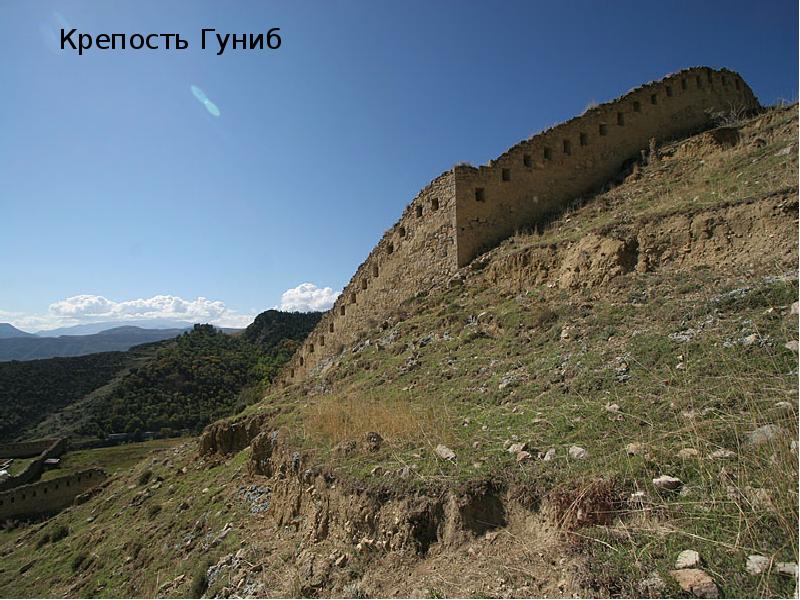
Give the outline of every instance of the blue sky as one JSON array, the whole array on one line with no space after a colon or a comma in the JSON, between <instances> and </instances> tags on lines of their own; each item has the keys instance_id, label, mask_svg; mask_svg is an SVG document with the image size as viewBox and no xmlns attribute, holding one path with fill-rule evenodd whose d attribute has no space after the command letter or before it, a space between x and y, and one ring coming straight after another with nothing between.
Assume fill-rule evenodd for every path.
<instances>
[{"instance_id":1,"label":"blue sky","mask_svg":"<svg viewBox=\"0 0 800 600\"><path fill-rule=\"evenodd\" d=\"M3 83L0 117L0 318L31 330L100 319L183 315L187 318L243 325L251 315L282 303L282 293L305 283L313 284L286 295L286 307L325 306L421 187L456 162L483 163L529 135L581 112L589 102L609 100L635 86L690 65L726 66L742 73L763 103L798 99L797 1L736 2L577 2L332 1L276 2L260 1L0 0L0 79ZM89 51L83 56L57 49L48 34L65 24L88 33L179 33L191 42L189 50ZM201 51L199 41L202 27L235 33L281 28L283 44L277 51ZM220 110L217 118L191 93L197 85Z\"/></svg>"}]
</instances>

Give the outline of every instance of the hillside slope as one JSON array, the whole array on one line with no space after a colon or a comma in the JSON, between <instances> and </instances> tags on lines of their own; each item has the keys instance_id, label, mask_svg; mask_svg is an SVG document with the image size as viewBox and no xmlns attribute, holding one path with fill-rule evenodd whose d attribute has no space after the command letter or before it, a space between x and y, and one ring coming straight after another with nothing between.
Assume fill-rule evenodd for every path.
<instances>
[{"instance_id":1,"label":"hillside slope","mask_svg":"<svg viewBox=\"0 0 800 600\"><path fill-rule=\"evenodd\" d=\"M315 371L303 385L273 390L235 419L211 425L199 441L200 458L191 444L167 451L111 478L93 498L42 524L21 525L0 533L0 595L265 596L490 596L685 596L673 572L679 552L697 550L707 580L696 590L726 596L788 596L795 590L795 579L781 574L798 554L797 369L798 165L797 106L773 108L753 118L667 145L611 188L537 231L518 234L464 268L446 287L435 287L399 304L393 316ZM749 555L765 556L764 572L752 576L745 567ZM49 541L59 526L70 527L66 538ZM653 484L663 476L672 477L671 490Z\"/></svg>"},{"instance_id":2,"label":"hillside slope","mask_svg":"<svg viewBox=\"0 0 800 600\"><path fill-rule=\"evenodd\" d=\"M80 357L67 357L28 361L0 362L0 442L6 442L24 435L27 430L40 422L50 414L56 413L70 404L79 400L105 384L127 366L139 360L146 351L138 348L136 351L99 353Z\"/></svg>"}]
</instances>

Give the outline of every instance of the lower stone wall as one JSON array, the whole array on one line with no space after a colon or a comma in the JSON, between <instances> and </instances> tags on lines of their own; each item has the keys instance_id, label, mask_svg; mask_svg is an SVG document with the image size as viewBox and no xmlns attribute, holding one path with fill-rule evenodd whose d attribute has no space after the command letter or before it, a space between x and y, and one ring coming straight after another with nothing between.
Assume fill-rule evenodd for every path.
<instances>
[{"instance_id":1,"label":"lower stone wall","mask_svg":"<svg viewBox=\"0 0 800 600\"><path fill-rule=\"evenodd\" d=\"M93 468L69 475L20 487L0 493L0 520L29 517L52 513L60 510L72 504L78 495L98 485L105 479L106 475L102 469Z\"/></svg>"}]
</instances>

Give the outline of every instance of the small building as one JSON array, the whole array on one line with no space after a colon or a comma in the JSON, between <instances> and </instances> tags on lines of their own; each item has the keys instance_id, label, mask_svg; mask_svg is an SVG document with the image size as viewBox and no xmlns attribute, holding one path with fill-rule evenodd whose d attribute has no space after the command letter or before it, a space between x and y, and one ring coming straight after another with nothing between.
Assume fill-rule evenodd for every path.
<instances>
[{"instance_id":1,"label":"small building","mask_svg":"<svg viewBox=\"0 0 800 600\"><path fill-rule=\"evenodd\" d=\"M44 460L43 465L45 469L49 469L58 468L60 465L60 459L58 458L48 458Z\"/></svg>"}]
</instances>

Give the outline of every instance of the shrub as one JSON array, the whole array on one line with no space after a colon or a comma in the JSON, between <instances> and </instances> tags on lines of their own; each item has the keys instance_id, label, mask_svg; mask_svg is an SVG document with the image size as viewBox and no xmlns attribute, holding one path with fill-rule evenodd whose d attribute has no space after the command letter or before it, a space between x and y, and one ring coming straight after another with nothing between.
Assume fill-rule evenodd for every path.
<instances>
[{"instance_id":1,"label":"shrub","mask_svg":"<svg viewBox=\"0 0 800 600\"><path fill-rule=\"evenodd\" d=\"M36 548L38 549L49 543L54 543L66 538L69 534L69 528L63 524L58 524L53 527L51 531L46 532L36 541Z\"/></svg>"},{"instance_id":2,"label":"shrub","mask_svg":"<svg viewBox=\"0 0 800 600\"><path fill-rule=\"evenodd\" d=\"M71 562L71 567L74 572L76 572L87 565L89 561L89 557L87 551L82 551L74 556Z\"/></svg>"},{"instance_id":3,"label":"shrub","mask_svg":"<svg viewBox=\"0 0 800 600\"><path fill-rule=\"evenodd\" d=\"M69 529L65 524L56 525L50 535L50 541L54 543L59 541L65 538L69 535Z\"/></svg>"},{"instance_id":4,"label":"shrub","mask_svg":"<svg viewBox=\"0 0 800 600\"><path fill-rule=\"evenodd\" d=\"M207 559L201 561L197 564L193 573L191 584L186 598L199 598L206 592L208 585L207 572L210 566L211 562Z\"/></svg>"}]
</instances>

